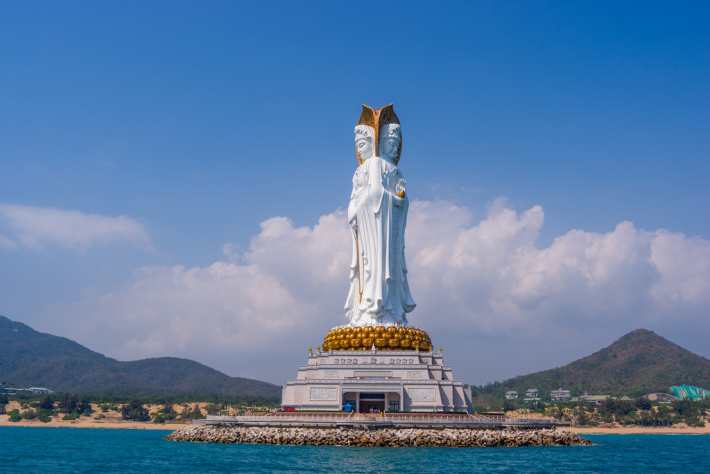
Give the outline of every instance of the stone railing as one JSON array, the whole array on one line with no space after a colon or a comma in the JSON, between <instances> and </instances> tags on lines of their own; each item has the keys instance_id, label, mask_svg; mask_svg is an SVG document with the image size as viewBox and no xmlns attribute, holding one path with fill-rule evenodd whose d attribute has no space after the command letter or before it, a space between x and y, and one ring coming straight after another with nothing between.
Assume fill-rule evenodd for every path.
<instances>
[{"instance_id":1,"label":"stone railing","mask_svg":"<svg viewBox=\"0 0 710 474\"><path fill-rule=\"evenodd\" d=\"M301 414L279 414L278 416L256 415L243 415L239 416L217 415L207 415L206 420L211 421L240 422L279 422L283 421L306 422L322 422L347 421L350 415L349 413L335 414L314 414L305 413Z\"/></svg>"},{"instance_id":2,"label":"stone railing","mask_svg":"<svg viewBox=\"0 0 710 474\"><path fill-rule=\"evenodd\" d=\"M443 385L460 385L461 381L450 380L421 378L417 379L411 378L394 377L390 378L377 378L365 379L351 378L343 379L345 378L303 379L288 380L288 384L297 385L306 384L341 384L345 385L352 384L364 384L375 385L383 383L388 384L402 385L403 383L408 385L415 384L427 384L436 385L437 383Z\"/></svg>"},{"instance_id":3,"label":"stone railing","mask_svg":"<svg viewBox=\"0 0 710 474\"><path fill-rule=\"evenodd\" d=\"M356 414L352 413L332 414L304 413L300 414L279 414L278 416L254 415L231 416L225 415L207 415L206 422L229 422L233 423L246 422L261 422L268 423L272 422L321 423L346 422L368 422L372 423L383 422L427 424L456 424L479 425L507 425L511 426L520 425L550 425L555 423L553 419L535 418L513 418L489 416L453 415L418 415L396 414Z\"/></svg>"},{"instance_id":4,"label":"stone railing","mask_svg":"<svg viewBox=\"0 0 710 474\"><path fill-rule=\"evenodd\" d=\"M351 370L369 370L374 371L386 369L389 370L394 370L398 369L403 370L421 370L450 371L453 369L448 365L443 365L416 363L408 364L390 364L389 362L376 364L370 363L346 363L342 364L338 363L306 365L300 365L298 369L307 370L330 369Z\"/></svg>"}]
</instances>

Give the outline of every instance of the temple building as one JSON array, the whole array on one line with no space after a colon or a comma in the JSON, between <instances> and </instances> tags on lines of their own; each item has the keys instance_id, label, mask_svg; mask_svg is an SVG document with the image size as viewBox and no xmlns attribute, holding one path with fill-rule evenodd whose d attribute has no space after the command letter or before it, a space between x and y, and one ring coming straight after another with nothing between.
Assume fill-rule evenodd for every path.
<instances>
[{"instance_id":1,"label":"temple building","mask_svg":"<svg viewBox=\"0 0 710 474\"><path fill-rule=\"evenodd\" d=\"M299 410L353 411L363 413L374 411L405 412L467 412L471 406L470 389L464 388L461 382L454 380L451 367L444 364L442 352L363 350L356 351L344 350L328 350L309 353L307 365L300 365L296 380L289 380L283 390L282 405Z\"/></svg>"}]
</instances>

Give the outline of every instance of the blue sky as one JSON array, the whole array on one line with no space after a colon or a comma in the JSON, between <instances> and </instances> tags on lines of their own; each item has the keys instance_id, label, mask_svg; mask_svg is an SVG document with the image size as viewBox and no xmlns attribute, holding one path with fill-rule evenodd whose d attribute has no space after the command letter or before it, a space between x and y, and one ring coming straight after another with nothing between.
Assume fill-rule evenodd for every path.
<instances>
[{"instance_id":1,"label":"blue sky","mask_svg":"<svg viewBox=\"0 0 710 474\"><path fill-rule=\"evenodd\" d=\"M97 351L123 359L163 355L189 356L226 372L282 383L296 368L233 362L247 356L232 346L251 330L269 333L266 327L250 327L243 318L261 318L258 304L246 312L228 285L223 293L195 296L194 301L214 301L222 315L199 335L230 334L223 346L203 347L164 328L190 328L207 316L170 309L166 276L151 294L164 294L154 301L138 290L148 285L141 275L160 275L176 266L206 271L218 263L264 272L285 296L273 314L303 314L296 320L278 320L293 335L271 335L284 348L277 357L289 357L318 340L302 326L321 334L340 321L348 281L336 272L331 286L293 287L283 272L256 257L255 244L264 258L278 254L261 223L275 217L290 218L293 235L314 230L322 216L333 216L331 242L337 242L337 211L346 207L356 163L352 132L363 102L376 108L393 102L404 127L402 169L426 235L408 233L408 259L417 261L439 238L427 219L451 215L436 228L464 235L484 221L496 222L503 209L515 212L525 243L510 243L508 256L465 283L474 289L511 266L511 258L525 248L552 255L556 241L576 229L588 236L634 236L618 255L653 263L633 273L635 284L610 304L575 315L575 309L609 297L596 280L581 294L569 288L536 292L536 303L515 301L515 311L503 309L529 274L550 275L537 267L541 257L478 299L500 292L500 299L481 307L454 294L438 302L439 288L453 288L445 274L434 283L424 263L409 279L418 308L410 319L427 328L441 321L434 343L452 347L451 363L466 382L481 383L569 362L613 341L627 331L644 325L709 358L702 332L707 335L709 260L710 53L709 8L705 2L390 2L0 2L0 8L0 207L0 313L41 330L71 337ZM521 353L544 342L537 325L548 324L560 347L530 361ZM302 261L304 241L291 241L280 265L295 265L305 275L316 257ZM695 263L663 271L655 257L662 232L674 236L665 261ZM489 354L488 349L508 354L479 372L467 369L468 357ZM132 324L147 312L155 318L111 338L109 320ZM630 262L603 277L609 289L629 280ZM545 217L525 219L524 214L539 205ZM456 340L450 327L464 326L467 339ZM508 320L508 329L495 328L495 320ZM628 220L633 232L616 227Z\"/></svg>"}]
</instances>

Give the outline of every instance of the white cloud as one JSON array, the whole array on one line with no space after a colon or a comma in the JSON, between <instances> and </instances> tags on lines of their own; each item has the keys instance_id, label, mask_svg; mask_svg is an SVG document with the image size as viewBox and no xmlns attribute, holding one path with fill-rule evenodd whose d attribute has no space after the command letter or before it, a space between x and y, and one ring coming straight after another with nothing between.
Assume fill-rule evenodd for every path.
<instances>
[{"instance_id":1,"label":"white cloud","mask_svg":"<svg viewBox=\"0 0 710 474\"><path fill-rule=\"evenodd\" d=\"M487 216L474 225L470 211L445 201L412 203L407 232L407 257L411 289L418 306L408 319L431 332L435 344L444 346L457 376L475 384L559 365L588 354L636 327L663 328L669 314L681 318L698 333L707 334L706 314L710 306L710 242L662 230L651 232L635 228L631 222L623 222L607 234L573 230L555 239L549 247L539 249L536 244L545 216L539 205L519 214L500 199L492 205ZM109 294L92 294L78 304L54 309L57 321L75 320L73 335L84 343L125 360L166 354L194 358L229 373L282 383L294 374L309 345L315 347L330 327L344 322L342 307L347 293L350 240L344 212L338 211L322 217L314 228L296 227L288 218L278 217L263 222L261 232L253 238L248 250L237 255L235 246L224 246L230 260L199 268L153 266L135 272L130 284Z\"/></svg>"},{"instance_id":2,"label":"white cloud","mask_svg":"<svg viewBox=\"0 0 710 474\"><path fill-rule=\"evenodd\" d=\"M95 244L103 244L118 241L126 241L142 249L149 250L153 248L148 233L140 223L130 217L124 216L112 217L93 214L86 214L76 210L69 210L5 204L0 203L0 216L5 220L7 225L14 233L22 245L32 249L38 250L43 248L43 244L50 243L58 244L72 250L84 251Z\"/></svg>"},{"instance_id":3,"label":"white cloud","mask_svg":"<svg viewBox=\"0 0 710 474\"><path fill-rule=\"evenodd\" d=\"M660 279L651 287L651 294L656 302L665 306L673 306L674 304L710 306L710 251L710 242L696 237L689 239L681 234L675 234L662 230L657 232L650 249L650 262L659 271Z\"/></svg>"}]
</instances>

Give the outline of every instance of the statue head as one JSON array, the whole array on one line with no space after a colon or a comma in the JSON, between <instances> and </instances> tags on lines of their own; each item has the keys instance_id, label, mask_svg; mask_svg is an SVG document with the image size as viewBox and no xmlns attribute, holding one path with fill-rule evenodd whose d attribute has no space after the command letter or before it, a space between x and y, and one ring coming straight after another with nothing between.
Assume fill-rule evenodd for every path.
<instances>
[{"instance_id":1,"label":"statue head","mask_svg":"<svg viewBox=\"0 0 710 474\"><path fill-rule=\"evenodd\" d=\"M388 161L394 162L398 161L401 139L401 124L390 123L382 126L380 130L379 147L380 156Z\"/></svg>"},{"instance_id":2,"label":"statue head","mask_svg":"<svg viewBox=\"0 0 710 474\"><path fill-rule=\"evenodd\" d=\"M365 125L357 125L355 128L355 137L356 151L360 164L373 156L375 151L374 140L375 133L372 127Z\"/></svg>"},{"instance_id":3,"label":"statue head","mask_svg":"<svg viewBox=\"0 0 710 474\"><path fill-rule=\"evenodd\" d=\"M380 109L375 109L363 104L363 110L356 128L356 135L359 126L366 126L370 131L370 135L373 139L374 143L374 152L372 156L380 156L392 162L397 165L401 156L402 142L402 135L400 126L400 122L393 108L393 104L390 104ZM385 142L383 135L391 139L386 153L380 148ZM394 153L389 150L396 139L397 142L396 149ZM361 165L366 158L360 156L358 151L358 160Z\"/></svg>"}]
</instances>

